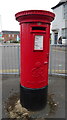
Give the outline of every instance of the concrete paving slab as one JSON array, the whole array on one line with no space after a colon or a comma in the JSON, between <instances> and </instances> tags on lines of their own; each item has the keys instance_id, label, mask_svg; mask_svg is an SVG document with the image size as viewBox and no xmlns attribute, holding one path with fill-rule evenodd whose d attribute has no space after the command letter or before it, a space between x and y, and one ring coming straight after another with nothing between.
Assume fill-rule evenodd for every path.
<instances>
[{"instance_id":1,"label":"concrete paving slab","mask_svg":"<svg viewBox=\"0 0 67 120\"><path fill-rule=\"evenodd\" d=\"M50 104L47 104L45 108L43 110L37 111L32 112L31 117L31 118L35 120L36 118L41 120L47 118L45 119L50 118L65 118L65 78L60 76L49 76L49 82L48 93L49 99L55 102L57 106L55 110L53 111L55 112L50 111L54 108L50 108L52 107L48 105ZM20 76L16 75L3 75L2 78L2 110L3 108L2 113L2 118L8 118L7 111L6 113L5 105L8 99L9 98L15 94L20 94Z\"/></svg>"}]
</instances>

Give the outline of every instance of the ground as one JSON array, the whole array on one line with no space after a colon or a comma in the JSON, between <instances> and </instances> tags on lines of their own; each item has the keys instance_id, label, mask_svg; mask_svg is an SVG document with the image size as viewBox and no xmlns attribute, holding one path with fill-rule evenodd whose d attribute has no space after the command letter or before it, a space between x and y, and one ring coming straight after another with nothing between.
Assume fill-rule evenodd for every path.
<instances>
[{"instance_id":1,"label":"ground","mask_svg":"<svg viewBox=\"0 0 67 120\"><path fill-rule=\"evenodd\" d=\"M65 118L65 78L60 76L49 76L48 94L48 99L47 104L45 108L39 111L28 111L27 109L23 108L21 108L19 101L20 89L19 90L20 86L20 76L18 75L3 75L2 78L2 118L22 118L22 120L45 120L46 117L46 119L47 120L47 118ZM19 115L18 112L15 112L19 109ZM22 109L21 112L20 114L20 108ZM13 117L13 113L15 113L14 115ZM21 114L22 112L22 116Z\"/></svg>"}]
</instances>

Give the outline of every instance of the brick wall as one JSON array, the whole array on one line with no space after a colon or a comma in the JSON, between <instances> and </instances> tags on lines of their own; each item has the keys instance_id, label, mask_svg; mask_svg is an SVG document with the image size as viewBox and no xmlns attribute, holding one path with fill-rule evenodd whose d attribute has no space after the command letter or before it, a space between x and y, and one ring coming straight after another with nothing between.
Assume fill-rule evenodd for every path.
<instances>
[{"instance_id":1,"label":"brick wall","mask_svg":"<svg viewBox=\"0 0 67 120\"><path fill-rule=\"evenodd\" d=\"M17 41L17 35L20 39L20 33L18 32L13 31L9 31L5 32L7 31L2 31L2 36L4 41L9 41L14 40L12 41Z\"/></svg>"}]
</instances>

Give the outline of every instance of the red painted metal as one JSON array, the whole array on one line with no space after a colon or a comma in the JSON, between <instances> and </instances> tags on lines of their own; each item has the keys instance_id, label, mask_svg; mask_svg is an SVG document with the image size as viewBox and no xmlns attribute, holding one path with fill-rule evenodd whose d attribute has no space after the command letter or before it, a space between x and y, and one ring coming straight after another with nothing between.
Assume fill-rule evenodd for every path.
<instances>
[{"instance_id":1,"label":"red painted metal","mask_svg":"<svg viewBox=\"0 0 67 120\"><path fill-rule=\"evenodd\" d=\"M15 15L16 19L16 20L20 22L20 34L21 42L20 47L21 55L20 62L21 60L20 71L21 78L20 82L21 86L23 86L27 88L31 88L34 89L38 88L42 88L46 86L48 86L48 72L49 56L49 52L50 36L50 22L54 19L55 15L51 12L42 10L27 10L29 11L24 11L20 12ZM35 40L36 39L42 40L42 43L39 44L41 44L42 48L43 49L39 48L38 50L37 46L39 43L37 43L35 43ZM35 50L35 45L36 44L36 48ZM36 41L37 42L37 40Z\"/></svg>"}]
</instances>

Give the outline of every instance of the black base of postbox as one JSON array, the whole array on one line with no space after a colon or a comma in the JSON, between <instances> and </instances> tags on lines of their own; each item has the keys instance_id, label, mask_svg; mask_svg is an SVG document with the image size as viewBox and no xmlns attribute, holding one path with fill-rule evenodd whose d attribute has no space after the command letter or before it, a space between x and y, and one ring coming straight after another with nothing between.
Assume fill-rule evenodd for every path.
<instances>
[{"instance_id":1,"label":"black base of postbox","mask_svg":"<svg viewBox=\"0 0 67 120\"><path fill-rule=\"evenodd\" d=\"M48 86L44 87L45 88L35 89L27 88L20 85L20 101L21 105L29 110L40 110L44 108L46 106L47 102L47 96L48 90Z\"/></svg>"}]
</instances>

